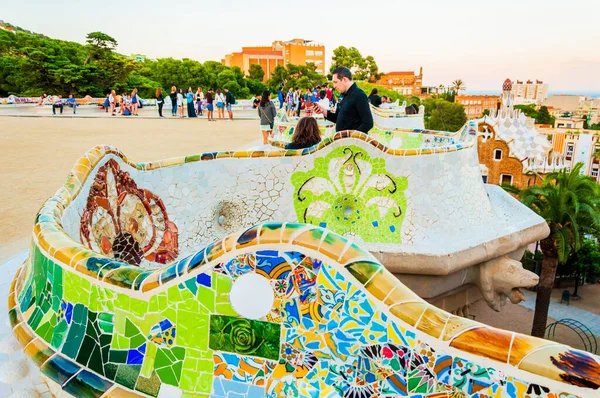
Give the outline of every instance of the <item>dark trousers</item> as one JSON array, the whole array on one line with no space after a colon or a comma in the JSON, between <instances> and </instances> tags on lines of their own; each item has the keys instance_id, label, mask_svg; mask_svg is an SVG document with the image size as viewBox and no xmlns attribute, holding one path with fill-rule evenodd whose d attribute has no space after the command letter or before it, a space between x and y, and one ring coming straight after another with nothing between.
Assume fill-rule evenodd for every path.
<instances>
[{"instance_id":1,"label":"dark trousers","mask_svg":"<svg viewBox=\"0 0 600 398\"><path fill-rule=\"evenodd\" d=\"M192 118L193 117L197 117L196 113L195 112L194 103L192 102L188 102L187 105L188 117Z\"/></svg>"},{"instance_id":2,"label":"dark trousers","mask_svg":"<svg viewBox=\"0 0 600 398\"><path fill-rule=\"evenodd\" d=\"M64 113L63 112L63 109L64 105L62 104L53 104L52 106L52 110L53 114L56 114L56 108L59 108L60 110L60 114Z\"/></svg>"},{"instance_id":3,"label":"dark trousers","mask_svg":"<svg viewBox=\"0 0 600 398\"><path fill-rule=\"evenodd\" d=\"M161 102L159 103L158 104L158 112L160 117L164 116L162 114L163 105L165 105Z\"/></svg>"}]
</instances>

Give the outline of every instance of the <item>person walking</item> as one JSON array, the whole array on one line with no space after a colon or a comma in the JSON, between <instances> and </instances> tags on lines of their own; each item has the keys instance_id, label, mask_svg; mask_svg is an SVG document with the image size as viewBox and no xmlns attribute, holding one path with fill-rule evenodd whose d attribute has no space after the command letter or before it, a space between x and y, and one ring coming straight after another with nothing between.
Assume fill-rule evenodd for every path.
<instances>
[{"instance_id":1,"label":"person walking","mask_svg":"<svg viewBox=\"0 0 600 398\"><path fill-rule=\"evenodd\" d=\"M225 99L222 93L220 88L217 88L215 97L216 107L217 105L218 119L220 120L224 120Z\"/></svg>"},{"instance_id":2,"label":"person walking","mask_svg":"<svg viewBox=\"0 0 600 398\"><path fill-rule=\"evenodd\" d=\"M196 93L197 111L197 115L200 116L204 115L203 114L202 109L202 105L205 98L205 96L201 87L198 87L198 89Z\"/></svg>"},{"instance_id":3,"label":"person walking","mask_svg":"<svg viewBox=\"0 0 600 398\"><path fill-rule=\"evenodd\" d=\"M337 105L337 109L335 113L327 110L316 104L314 108L316 113L320 113L329 121L336 123L336 132L347 130L356 130L367 133L373 128L373 120L367 96L352 80L352 75L350 70L345 67L338 67L332 72L334 89L341 94Z\"/></svg>"},{"instance_id":4,"label":"person walking","mask_svg":"<svg viewBox=\"0 0 600 398\"><path fill-rule=\"evenodd\" d=\"M164 103L164 97L162 93L162 90L159 86L156 91L156 95L155 93L158 109L159 117L165 117L162 115L162 111Z\"/></svg>"},{"instance_id":5,"label":"person walking","mask_svg":"<svg viewBox=\"0 0 600 398\"><path fill-rule=\"evenodd\" d=\"M211 88L206 95L207 107L207 111L208 121L215 121L213 114L214 110L214 106L213 104L214 100L213 93L213 89Z\"/></svg>"},{"instance_id":6,"label":"person walking","mask_svg":"<svg viewBox=\"0 0 600 398\"><path fill-rule=\"evenodd\" d=\"M258 107L258 114L260 118L260 127L263 137L263 144L268 144L268 139L271 135L273 130L274 125L274 121L277 113L274 105L270 99L270 90L264 90L261 99L260 103Z\"/></svg>"},{"instance_id":7,"label":"person walking","mask_svg":"<svg viewBox=\"0 0 600 398\"><path fill-rule=\"evenodd\" d=\"M197 117L195 112L194 103L194 95L190 86L187 90L186 96L187 102L187 107L188 117L191 118L195 118Z\"/></svg>"},{"instance_id":8,"label":"person walking","mask_svg":"<svg viewBox=\"0 0 600 398\"><path fill-rule=\"evenodd\" d=\"M173 117L176 116L178 107L177 96L177 91L176 86L172 86L170 95L169 96L171 101L172 107L172 115Z\"/></svg>"},{"instance_id":9,"label":"person walking","mask_svg":"<svg viewBox=\"0 0 600 398\"><path fill-rule=\"evenodd\" d=\"M229 121L233 121L233 118L232 105L235 104L236 100L232 93L231 93L227 87L224 88L225 94L225 103L229 118Z\"/></svg>"}]
</instances>

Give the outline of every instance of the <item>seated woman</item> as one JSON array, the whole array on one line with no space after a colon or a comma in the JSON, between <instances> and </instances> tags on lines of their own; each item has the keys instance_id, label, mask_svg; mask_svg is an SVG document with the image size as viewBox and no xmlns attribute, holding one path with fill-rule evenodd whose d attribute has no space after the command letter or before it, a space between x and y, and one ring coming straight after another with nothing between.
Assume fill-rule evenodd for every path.
<instances>
[{"instance_id":1,"label":"seated woman","mask_svg":"<svg viewBox=\"0 0 600 398\"><path fill-rule=\"evenodd\" d=\"M321 140L321 133L316 119L312 117L302 117L299 121L296 127L290 143L286 145L285 149L299 149L308 148L319 143Z\"/></svg>"}]
</instances>

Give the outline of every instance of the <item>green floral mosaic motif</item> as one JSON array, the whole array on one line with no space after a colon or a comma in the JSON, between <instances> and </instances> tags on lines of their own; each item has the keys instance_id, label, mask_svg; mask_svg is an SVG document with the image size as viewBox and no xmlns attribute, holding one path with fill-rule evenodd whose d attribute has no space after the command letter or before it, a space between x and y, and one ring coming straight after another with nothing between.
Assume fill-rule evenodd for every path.
<instances>
[{"instance_id":1,"label":"green floral mosaic motif","mask_svg":"<svg viewBox=\"0 0 600 398\"><path fill-rule=\"evenodd\" d=\"M263 322L227 316L212 315L210 321L210 335L209 346L211 349L277 360L279 359L280 336L281 325L276 323Z\"/></svg>"},{"instance_id":2,"label":"green floral mosaic motif","mask_svg":"<svg viewBox=\"0 0 600 398\"><path fill-rule=\"evenodd\" d=\"M352 233L366 242L401 243L401 228L407 203L404 192L408 185L407 177L396 177L386 170L384 157L371 158L366 151L356 146L339 147L326 157L316 158L314 168L308 172L297 172L290 176L295 189L294 203L299 221L321 226L342 235Z\"/></svg>"}]
</instances>

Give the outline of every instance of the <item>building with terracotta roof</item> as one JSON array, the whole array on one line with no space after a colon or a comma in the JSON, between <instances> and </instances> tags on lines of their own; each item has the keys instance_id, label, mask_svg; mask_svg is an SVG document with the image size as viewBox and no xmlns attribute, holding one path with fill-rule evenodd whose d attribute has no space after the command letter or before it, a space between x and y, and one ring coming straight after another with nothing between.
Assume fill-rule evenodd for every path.
<instances>
[{"instance_id":1,"label":"building with terracotta roof","mask_svg":"<svg viewBox=\"0 0 600 398\"><path fill-rule=\"evenodd\" d=\"M397 91L405 96L421 96L422 90L422 80L423 68L421 67L418 75L413 71L399 71L389 72L381 76L381 77L376 83L387 88Z\"/></svg>"},{"instance_id":2,"label":"building with terracotta roof","mask_svg":"<svg viewBox=\"0 0 600 398\"><path fill-rule=\"evenodd\" d=\"M312 62L316 67L316 71L321 74L325 75L325 47L309 40L299 39L294 39L289 41L275 41L269 46L243 47L241 52L235 52L226 55L221 61L223 65L232 67L237 66L246 74L252 64L260 64L265 74L263 81L268 80L277 65L285 66L289 64L298 65L305 65Z\"/></svg>"}]
</instances>

